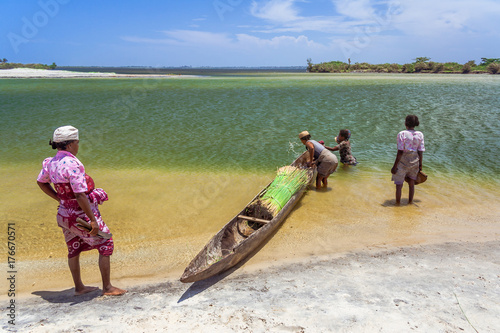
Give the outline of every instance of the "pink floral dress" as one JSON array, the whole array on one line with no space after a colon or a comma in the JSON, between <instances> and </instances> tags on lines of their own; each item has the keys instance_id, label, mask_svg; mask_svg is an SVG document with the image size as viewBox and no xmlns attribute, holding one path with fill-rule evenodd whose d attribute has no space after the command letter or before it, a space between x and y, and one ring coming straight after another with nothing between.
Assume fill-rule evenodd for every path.
<instances>
[{"instance_id":1,"label":"pink floral dress","mask_svg":"<svg viewBox=\"0 0 500 333\"><path fill-rule=\"evenodd\" d=\"M76 220L79 217L89 222L89 219L80 207L75 197L74 193L86 193L89 199L90 205L101 231L109 233L109 229L104 222L98 209L98 205L109 199L106 193L103 189L95 189L92 178L85 174L85 170L83 165L72 153L61 150L54 156L44 160L42 169L39 174L37 180L42 183L53 183L58 196L61 201L58 208L57 221L63 232L68 249L68 259L78 255L83 251L87 251L93 249L97 249L101 255L108 256L112 254L114 247L113 238L107 240L97 236L91 236L89 232L78 226Z\"/></svg>"}]
</instances>

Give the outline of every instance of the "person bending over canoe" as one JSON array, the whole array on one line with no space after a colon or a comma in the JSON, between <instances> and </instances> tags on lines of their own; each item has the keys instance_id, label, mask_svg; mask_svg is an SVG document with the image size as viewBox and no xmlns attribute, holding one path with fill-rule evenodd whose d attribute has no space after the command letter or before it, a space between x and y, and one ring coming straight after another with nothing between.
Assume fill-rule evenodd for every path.
<instances>
[{"instance_id":1,"label":"person bending over canoe","mask_svg":"<svg viewBox=\"0 0 500 333\"><path fill-rule=\"evenodd\" d=\"M78 130L71 126L64 126L56 129L53 135L53 139L49 142L53 149L58 149L57 154L44 160L42 169L39 174L37 182L42 191L50 197L59 202L57 222L62 229L68 250L68 263L75 286L75 295L80 295L94 291L99 288L84 285L81 279L79 258L82 251L97 249L99 253L99 265L103 286L102 294L116 296L126 293L126 291L112 286L110 279L110 257L114 248L113 238L106 239L98 236L98 231L109 233L109 229L103 221L99 212L98 205L109 199L105 191L101 189L94 189L94 184L92 178L85 174L84 166L76 157L79 147L79 137ZM77 217L90 222L91 230L87 231L77 225ZM50 184L54 183L54 189Z\"/></svg>"},{"instance_id":2,"label":"person bending over canoe","mask_svg":"<svg viewBox=\"0 0 500 333\"><path fill-rule=\"evenodd\" d=\"M315 140L311 140L311 136L308 131L304 131L299 134L299 138L309 152L311 161L309 165L316 165L318 174L316 180L316 188L319 189L321 188L321 184L323 184L323 187L327 187L328 183L327 179L336 169L338 165L338 161L336 156L327 149L321 144Z\"/></svg>"}]
</instances>

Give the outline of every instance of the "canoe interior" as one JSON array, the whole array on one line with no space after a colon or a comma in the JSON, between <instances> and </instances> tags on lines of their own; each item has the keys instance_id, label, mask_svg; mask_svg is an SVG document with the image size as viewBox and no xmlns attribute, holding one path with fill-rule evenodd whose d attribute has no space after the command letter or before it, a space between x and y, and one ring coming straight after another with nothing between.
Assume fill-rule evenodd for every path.
<instances>
[{"instance_id":1,"label":"canoe interior","mask_svg":"<svg viewBox=\"0 0 500 333\"><path fill-rule=\"evenodd\" d=\"M235 265L259 246L282 222L302 195L308 185L305 185L294 194L280 212L274 217L265 216L260 212L250 209L251 204L263 194L272 182L271 182L260 192L232 219L213 237L187 267L184 272L180 280L183 282L192 282L201 280L213 276L230 268ZM314 172L312 168L307 168L307 163L309 159L309 154L305 152L290 165L301 168L306 169L308 174L308 184L310 184L314 176ZM255 218L264 219L270 218L269 223L254 222L238 217L239 215L250 216Z\"/></svg>"}]
</instances>

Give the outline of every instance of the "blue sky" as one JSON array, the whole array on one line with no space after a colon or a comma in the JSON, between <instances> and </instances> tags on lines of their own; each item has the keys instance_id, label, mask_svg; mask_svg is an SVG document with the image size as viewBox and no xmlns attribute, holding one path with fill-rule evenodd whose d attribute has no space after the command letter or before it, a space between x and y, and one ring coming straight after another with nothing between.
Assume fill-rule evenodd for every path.
<instances>
[{"instance_id":1,"label":"blue sky","mask_svg":"<svg viewBox=\"0 0 500 333\"><path fill-rule=\"evenodd\" d=\"M394 1L360 0L191 0L184 1L158 0L131 1L61 0L2 0L0 17L0 57L12 62L56 64L60 66L147 66L305 66L309 57L315 63L334 60L376 63L408 63L419 57L428 57L437 62L453 61L464 63L469 60L480 62L481 57L500 58L500 0L404 0Z\"/></svg>"}]
</instances>

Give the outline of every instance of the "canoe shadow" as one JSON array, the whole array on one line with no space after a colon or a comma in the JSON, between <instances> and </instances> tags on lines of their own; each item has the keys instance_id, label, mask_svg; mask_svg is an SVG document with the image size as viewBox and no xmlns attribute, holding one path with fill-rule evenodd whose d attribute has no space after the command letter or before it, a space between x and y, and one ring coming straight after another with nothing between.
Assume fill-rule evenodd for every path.
<instances>
[{"instance_id":1,"label":"canoe shadow","mask_svg":"<svg viewBox=\"0 0 500 333\"><path fill-rule=\"evenodd\" d=\"M46 301L52 303L69 303L70 306L90 301L100 296L101 296L102 290L98 289L89 293L83 295L77 296L74 295L74 288L64 290L60 291L36 291L32 292L32 296L33 295L39 296Z\"/></svg>"},{"instance_id":2,"label":"canoe shadow","mask_svg":"<svg viewBox=\"0 0 500 333\"><path fill-rule=\"evenodd\" d=\"M244 265L258 253L274 236L282 227L286 222L286 218L276 230L275 230L253 251L236 265L233 267L219 274L209 278L202 280L194 282L183 294L180 298L177 303L180 303L186 300L199 294L208 289L234 272ZM302 206L302 203L299 201L290 213L290 214L294 211Z\"/></svg>"}]
</instances>

